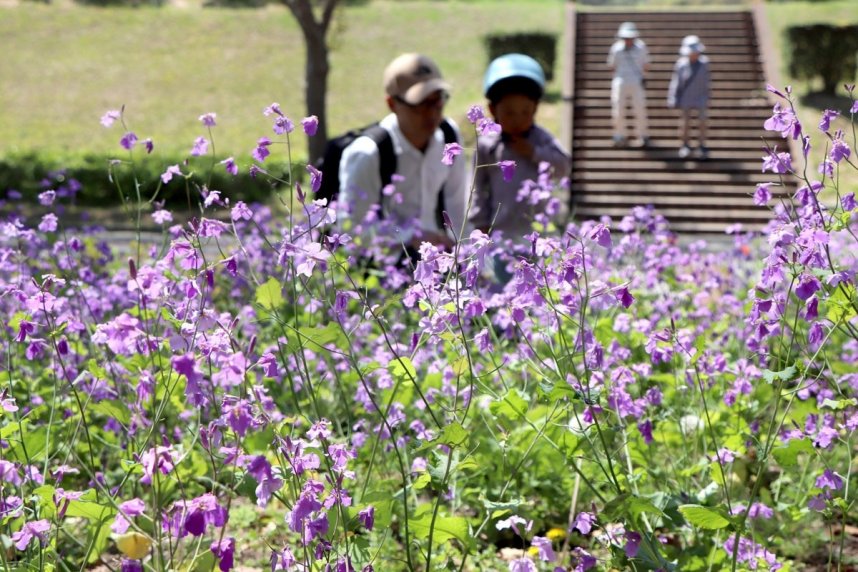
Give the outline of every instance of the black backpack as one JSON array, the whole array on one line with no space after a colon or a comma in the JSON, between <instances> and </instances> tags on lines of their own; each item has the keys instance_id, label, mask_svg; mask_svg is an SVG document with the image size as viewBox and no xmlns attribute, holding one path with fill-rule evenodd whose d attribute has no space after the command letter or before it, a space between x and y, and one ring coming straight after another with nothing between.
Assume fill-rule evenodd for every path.
<instances>
[{"instance_id":1,"label":"black backpack","mask_svg":"<svg viewBox=\"0 0 858 572\"><path fill-rule=\"evenodd\" d=\"M359 137L365 135L372 139L378 147L380 160L380 175L382 187L391 183L392 177L396 173L397 161L390 133L378 124L374 123L365 127L349 131L328 141L323 155L313 166L322 173L321 186L315 195L315 199L325 199L329 202L337 197L340 189L339 168L342 155L346 147ZM457 133L445 118L440 125L446 144L458 142ZM438 208L435 216L439 221L439 228L443 227L442 213L444 209L443 188L439 190Z\"/></svg>"}]
</instances>

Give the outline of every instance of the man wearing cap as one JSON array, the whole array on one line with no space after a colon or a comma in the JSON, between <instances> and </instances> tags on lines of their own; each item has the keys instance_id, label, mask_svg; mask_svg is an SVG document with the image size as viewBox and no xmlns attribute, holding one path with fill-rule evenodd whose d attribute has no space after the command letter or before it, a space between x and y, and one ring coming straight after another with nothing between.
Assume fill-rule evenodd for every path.
<instances>
[{"instance_id":1,"label":"man wearing cap","mask_svg":"<svg viewBox=\"0 0 858 572\"><path fill-rule=\"evenodd\" d=\"M617 40L611 47L607 62L613 73L611 96L613 128L613 145L618 146L626 146L626 107L630 103L634 113L636 130L642 146L647 147L650 143L646 105L646 96L644 86L645 75L649 67L649 57L646 45L639 37L640 35L634 22L623 22L617 32Z\"/></svg>"},{"instance_id":2,"label":"man wearing cap","mask_svg":"<svg viewBox=\"0 0 858 572\"><path fill-rule=\"evenodd\" d=\"M709 153L706 146L707 128L707 110L710 91L709 59L703 54L705 47L697 35L689 35L683 39L679 51L680 57L675 64L668 90L668 107L677 108L681 111L679 123L679 133L681 144L678 155L684 160L692 154L690 143L690 127L692 110L696 110L698 127L699 155L702 160L708 159Z\"/></svg>"},{"instance_id":3,"label":"man wearing cap","mask_svg":"<svg viewBox=\"0 0 858 572\"><path fill-rule=\"evenodd\" d=\"M387 105L391 112L378 123L389 132L396 158L394 189L382 189L379 147L373 140L366 136L359 137L344 150L339 170L340 184L338 220L351 220L355 225L374 218L395 223L397 242L413 247L424 241L447 247L452 245L452 235L439 218L439 210L443 209L448 215L456 234L461 232L467 207L467 183L464 157L457 157L450 166L443 163L445 137L441 128L444 106L449 97L449 86L444 80L436 64L424 55L409 53L395 58L384 71L384 84ZM456 140L461 140L455 125L446 120L455 132ZM373 233L372 225L368 223L369 234Z\"/></svg>"}]
</instances>

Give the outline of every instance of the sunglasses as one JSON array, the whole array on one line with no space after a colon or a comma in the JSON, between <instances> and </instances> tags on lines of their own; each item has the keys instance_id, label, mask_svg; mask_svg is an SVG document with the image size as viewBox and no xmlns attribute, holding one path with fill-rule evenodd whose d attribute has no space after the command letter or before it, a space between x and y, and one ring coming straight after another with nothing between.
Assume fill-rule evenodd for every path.
<instances>
[{"instance_id":1,"label":"sunglasses","mask_svg":"<svg viewBox=\"0 0 858 572\"><path fill-rule=\"evenodd\" d=\"M408 108L416 110L429 110L444 106L448 102L450 95L446 91L442 91L436 95L428 97L419 103L415 104L409 103L399 96L395 96L394 99Z\"/></svg>"}]
</instances>

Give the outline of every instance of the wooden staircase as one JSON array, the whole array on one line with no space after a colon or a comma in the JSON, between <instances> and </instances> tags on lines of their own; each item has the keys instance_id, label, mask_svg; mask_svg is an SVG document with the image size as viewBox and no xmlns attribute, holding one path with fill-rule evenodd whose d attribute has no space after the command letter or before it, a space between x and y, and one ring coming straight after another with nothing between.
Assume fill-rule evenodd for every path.
<instances>
[{"instance_id":1,"label":"wooden staircase","mask_svg":"<svg viewBox=\"0 0 858 572\"><path fill-rule=\"evenodd\" d=\"M771 114L772 104L767 95L763 67L751 12L576 12L571 184L573 216L579 220L596 219L606 215L618 221L637 205L651 205L669 220L672 230L685 233L721 233L729 226L740 222L745 230L759 230L770 220L770 210L754 205L752 198L757 183L777 181L777 176L760 172L767 142L785 152L789 145L776 133L764 131L762 124ZM645 149L635 147L613 148L610 97L611 73L605 62L620 22L634 21L650 51L650 69L647 79L647 103L652 147ZM666 108L667 87L683 36L697 34L706 46L712 78L707 145L711 153L708 161L678 158L678 111ZM774 197L785 196L792 190L786 187L779 196L772 187ZM696 130L692 130L692 143L696 143ZM628 126L634 125L630 114Z\"/></svg>"}]
</instances>

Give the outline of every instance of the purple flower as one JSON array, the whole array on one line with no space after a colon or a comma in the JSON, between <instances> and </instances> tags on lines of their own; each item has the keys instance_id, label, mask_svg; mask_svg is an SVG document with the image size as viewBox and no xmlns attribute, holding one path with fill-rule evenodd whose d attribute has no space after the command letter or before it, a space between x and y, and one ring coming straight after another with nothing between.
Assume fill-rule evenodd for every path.
<instances>
[{"instance_id":1,"label":"purple flower","mask_svg":"<svg viewBox=\"0 0 858 572\"><path fill-rule=\"evenodd\" d=\"M144 570L142 563L140 560L128 558L123 557L120 564L120 572L143 572Z\"/></svg>"},{"instance_id":2,"label":"purple flower","mask_svg":"<svg viewBox=\"0 0 858 572\"><path fill-rule=\"evenodd\" d=\"M173 220L172 214L168 210L160 209L153 212L151 216L153 220L156 224L162 225L169 222Z\"/></svg>"},{"instance_id":3,"label":"purple flower","mask_svg":"<svg viewBox=\"0 0 858 572\"><path fill-rule=\"evenodd\" d=\"M280 115L282 116L283 114L278 103L274 102L263 110L263 116L269 116L273 114Z\"/></svg>"},{"instance_id":4,"label":"purple flower","mask_svg":"<svg viewBox=\"0 0 858 572\"><path fill-rule=\"evenodd\" d=\"M573 572L585 572L597 565L597 559L580 547L576 547L574 551L575 554L578 559L578 563Z\"/></svg>"},{"instance_id":5,"label":"purple flower","mask_svg":"<svg viewBox=\"0 0 858 572\"><path fill-rule=\"evenodd\" d=\"M202 380L202 375L197 366L192 352L181 356L173 356L172 361L173 367L178 374L185 375L187 379L186 390L186 397L191 404L198 406L205 404L208 401L199 384Z\"/></svg>"},{"instance_id":6,"label":"purple flower","mask_svg":"<svg viewBox=\"0 0 858 572\"><path fill-rule=\"evenodd\" d=\"M154 144L152 139L150 138L146 138L143 142L145 148L147 152L147 154L151 154L154 148Z\"/></svg>"},{"instance_id":7,"label":"purple flower","mask_svg":"<svg viewBox=\"0 0 858 572\"><path fill-rule=\"evenodd\" d=\"M822 119L819 124L819 129L824 132L828 132L830 128L831 121L840 115L839 111L827 109L823 113Z\"/></svg>"},{"instance_id":8,"label":"purple flower","mask_svg":"<svg viewBox=\"0 0 858 572\"><path fill-rule=\"evenodd\" d=\"M234 562L235 540L232 536L219 541L213 541L210 546L211 551L219 560L219 568L221 572L227 572L232 569Z\"/></svg>"},{"instance_id":9,"label":"purple flower","mask_svg":"<svg viewBox=\"0 0 858 572\"><path fill-rule=\"evenodd\" d=\"M304 522L309 518L311 514L322 508L322 504L318 501L312 492L306 491L301 494L298 500L294 505L292 511L287 515L287 519L290 529L295 532L302 532L304 528Z\"/></svg>"},{"instance_id":10,"label":"purple flower","mask_svg":"<svg viewBox=\"0 0 858 572\"><path fill-rule=\"evenodd\" d=\"M369 506L358 513L358 518L362 525L368 530L372 530L374 526L374 506Z\"/></svg>"},{"instance_id":11,"label":"purple flower","mask_svg":"<svg viewBox=\"0 0 858 572\"><path fill-rule=\"evenodd\" d=\"M143 476L140 480L141 483L150 485L156 472L166 475L170 473L174 467L174 463L171 452L170 447L157 446L159 447L151 448L142 454L140 462L143 469Z\"/></svg>"},{"instance_id":12,"label":"purple flower","mask_svg":"<svg viewBox=\"0 0 858 572\"><path fill-rule=\"evenodd\" d=\"M829 469L827 469L815 480L815 485L817 488L826 489L837 490L841 489L844 485L842 477Z\"/></svg>"},{"instance_id":13,"label":"purple flower","mask_svg":"<svg viewBox=\"0 0 858 572\"><path fill-rule=\"evenodd\" d=\"M484 112L481 106L477 105L472 105L467 112L466 115L467 118L470 123L476 125L478 121L485 117Z\"/></svg>"},{"instance_id":14,"label":"purple flower","mask_svg":"<svg viewBox=\"0 0 858 572\"><path fill-rule=\"evenodd\" d=\"M220 528L224 526L228 519L228 514L225 508L218 504L216 497L210 493L206 493L189 501L181 500L175 502L170 509L164 519L164 528L178 538L183 538L189 534L193 536L202 536L208 527Z\"/></svg>"},{"instance_id":15,"label":"purple flower","mask_svg":"<svg viewBox=\"0 0 858 572\"><path fill-rule=\"evenodd\" d=\"M787 173L792 169L791 162L791 155L787 152L777 153L776 149L770 152L768 156L763 157L763 163L762 172L770 171L777 174L783 174Z\"/></svg>"},{"instance_id":16,"label":"purple flower","mask_svg":"<svg viewBox=\"0 0 858 572\"><path fill-rule=\"evenodd\" d=\"M506 161L501 161L497 164L500 168L504 181L508 182L512 180L514 176L516 168L516 164L515 161L509 160L504 160Z\"/></svg>"},{"instance_id":17,"label":"purple flower","mask_svg":"<svg viewBox=\"0 0 858 572\"><path fill-rule=\"evenodd\" d=\"M179 176L183 175L178 165L173 165L168 167L166 171L161 175L161 179L164 184L167 184L172 179L174 175Z\"/></svg>"},{"instance_id":18,"label":"purple flower","mask_svg":"<svg viewBox=\"0 0 858 572\"><path fill-rule=\"evenodd\" d=\"M450 143L445 145L442 159L442 163L449 166L453 164L455 156L457 156L461 154L463 150L460 144L456 143Z\"/></svg>"},{"instance_id":19,"label":"purple flower","mask_svg":"<svg viewBox=\"0 0 858 572\"><path fill-rule=\"evenodd\" d=\"M253 158L260 162L264 162L266 157L270 155L268 148L272 143L270 139L266 137L261 137L257 142L257 147L253 150L251 154Z\"/></svg>"},{"instance_id":20,"label":"purple flower","mask_svg":"<svg viewBox=\"0 0 858 572\"><path fill-rule=\"evenodd\" d=\"M576 517L571 527L571 530L577 530L585 535L589 534L597 520L594 514L587 512L580 512Z\"/></svg>"},{"instance_id":21,"label":"purple flower","mask_svg":"<svg viewBox=\"0 0 858 572\"><path fill-rule=\"evenodd\" d=\"M531 542L532 546L536 548L538 553L540 560L547 562L551 562L556 559L556 555L553 550L552 543L548 538L538 536L534 536Z\"/></svg>"},{"instance_id":22,"label":"purple flower","mask_svg":"<svg viewBox=\"0 0 858 572\"><path fill-rule=\"evenodd\" d=\"M772 131L780 131L784 138L791 137L796 140L801 134L801 125L796 116L791 108L783 108L778 102L774 107L772 116L764 122L764 129Z\"/></svg>"},{"instance_id":23,"label":"purple flower","mask_svg":"<svg viewBox=\"0 0 858 572\"><path fill-rule=\"evenodd\" d=\"M199 116L199 119L205 127L212 127L216 126L216 113L210 112Z\"/></svg>"},{"instance_id":24,"label":"purple flower","mask_svg":"<svg viewBox=\"0 0 858 572\"><path fill-rule=\"evenodd\" d=\"M610 232L609 228L599 222L589 233L589 238L601 246L605 248L611 247L612 243Z\"/></svg>"},{"instance_id":25,"label":"purple flower","mask_svg":"<svg viewBox=\"0 0 858 572\"><path fill-rule=\"evenodd\" d=\"M534 562L528 557L524 555L524 557L516 559L511 561L509 565L509 572L537 572L537 568Z\"/></svg>"},{"instance_id":26,"label":"purple flower","mask_svg":"<svg viewBox=\"0 0 858 572\"><path fill-rule=\"evenodd\" d=\"M642 538L638 532L628 531L625 534L626 543L624 548L626 556L629 558L633 558L637 555Z\"/></svg>"},{"instance_id":27,"label":"purple flower","mask_svg":"<svg viewBox=\"0 0 858 572\"><path fill-rule=\"evenodd\" d=\"M201 156L206 154L208 150L208 140L201 136L195 139L193 146L190 152L191 156Z\"/></svg>"},{"instance_id":28,"label":"purple flower","mask_svg":"<svg viewBox=\"0 0 858 572\"><path fill-rule=\"evenodd\" d=\"M53 190L50 190L43 192L38 195L39 203L43 206L49 206L53 204L56 198L56 192Z\"/></svg>"},{"instance_id":29,"label":"purple flower","mask_svg":"<svg viewBox=\"0 0 858 572\"><path fill-rule=\"evenodd\" d=\"M480 135L501 134L502 130L501 126L497 123L491 119L483 117L478 121L476 130L479 136Z\"/></svg>"},{"instance_id":30,"label":"purple flower","mask_svg":"<svg viewBox=\"0 0 858 572\"><path fill-rule=\"evenodd\" d=\"M100 122L104 127L109 127L113 125L113 123L121 118L121 112L118 110L109 110L101 117Z\"/></svg>"},{"instance_id":31,"label":"purple flower","mask_svg":"<svg viewBox=\"0 0 858 572\"><path fill-rule=\"evenodd\" d=\"M26 522L21 529L12 535L12 540L18 550L22 551L26 549L32 539L36 537L44 547L48 541L46 534L51 529L51 524L49 520L43 519L35 521Z\"/></svg>"},{"instance_id":32,"label":"purple flower","mask_svg":"<svg viewBox=\"0 0 858 572\"><path fill-rule=\"evenodd\" d=\"M131 150L137 142L138 138L135 133L131 132L126 132L120 140L120 145L127 150Z\"/></svg>"},{"instance_id":33,"label":"purple flower","mask_svg":"<svg viewBox=\"0 0 858 572\"><path fill-rule=\"evenodd\" d=\"M224 165L227 172L234 176L238 174L238 168L235 162L233 157L229 157L219 162Z\"/></svg>"},{"instance_id":34,"label":"purple flower","mask_svg":"<svg viewBox=\"0 0 858 572\"><path fill-rule=\"evenodd\" d=\"M628 308L631 306L635 299L629 291L627 287L623 287L615 291L615 296L617 300L624 308Z\"/></svg>"},{"instance_id":35,"label":"purple flower","mask_svg":"<svg viewBox=\"0 0 858 572\"><path fill-rule=\"evenodd\" d=\"M301 120L302 128L306 135L311 136L315 136L317 132L319 119L316 115L311 115Z\"/></svg>"},{"instance_id":36,"label":"purple flower","mask_svg":"<svg viewBox=\"0 0 858 572\"><path fill-rule=\"evenodd\" d=\"M310 175L310 179L311 189L314 194L318 192L321 187L322 182L323 178L323 173L317 169L312 165L306 165L306 170Z\"/></svg>"},{"instance_id":37,"label":"purple flower","mask_svg":"<svg viewBox=\"0 0 858 572\"><path fill-rule=\"evenodd\" d=\"M717 453L717 457L720 462L724 464L731 463L735 460L736 456L736 452L726 448L720 448Z\"/></svg>"},{"instance_id":38,"label":"purple flower","mask_svg":"<svg viewBox=\"0 0 858 572\"><path fill-rule=\"evenodd\" d=\"M840 138L835 138L832 143L832 146L829 152L829 157L834 163L838 163L844 159L848 159L851 154L851 150L847 144Z\"/></svg>"},{"instance_id":39,"label":"purple flower","mask_svg":"<svg viewBox=\"0 0 858 572\"><path fill-rule=\"evenodd\" d=\"M233 221L244 220L251 220L253 215L252 211L249 208L243 201L238 201L231 211L231 217Z\"/></svg>"},{"instance_id":40,"label":"purple flower","mask_svg":"<svg viewBox=\"0 0 858 572\"><path fill-rule=\"evenodd\" d=\"M853 100L853 104L850 110L850 113L853 114L858 114L858 100L854 101Z\"/></svg>"},{"instance_id":41,"label":"purple flower","mask_svg":"<svg viewBox=\"0 0 858 572\"><path fill-rule=\"evenodd\" d=\"M56 231L58 226L58 219L56 215L52 213L48 213L43 216L38 226L39 231L47 233Z\"/></svg>"},{"instance_id":42,"label":"purple flower","mask_svg":"<svg viewBox=\"0 0 858 572\"><path fill-rule=\"evenodd\" d=\"M802 300L806 300L821 288L821 285L818 279L814 276L810 274L802 274L799 280L799 282L795 289L796 296Z\"/></svg>"},{"instance_id":43,"label":"purple flower","mask_svg":"<svg viewBox=\"0 0 858 572\"><path fill-rule=\"evenodd\" d=\"M774 183L762 183L758 184L756 190L754 194L754 204L758 206L766 206L771 199L771 193L768 188Z\"/></svg>"},{"instance_id":44,"label":"purple flower","mask_svg":"<svg viewBox=\"0 0 858 572\"><path fill-rule=\"evenodd\" d=\"M279 115L274 119L273 129L274 133L280 135L290 133L294 130L294 124L289 118L284 115Z\"/></svg>"},{"instance_id":45,"label":"purple flower","mask_svg":"<svg viewBox=\"0 0 858 572\"><path fill-rule=\"evenodd\" d=\"M111 526L111 530L117 534L124 534L130 526L129 518L141 515L145 509L145 503L141 500L137 498L124 502L119 505L119 512L116 516L114 522Z\"/></svg>"}]
</instances>

